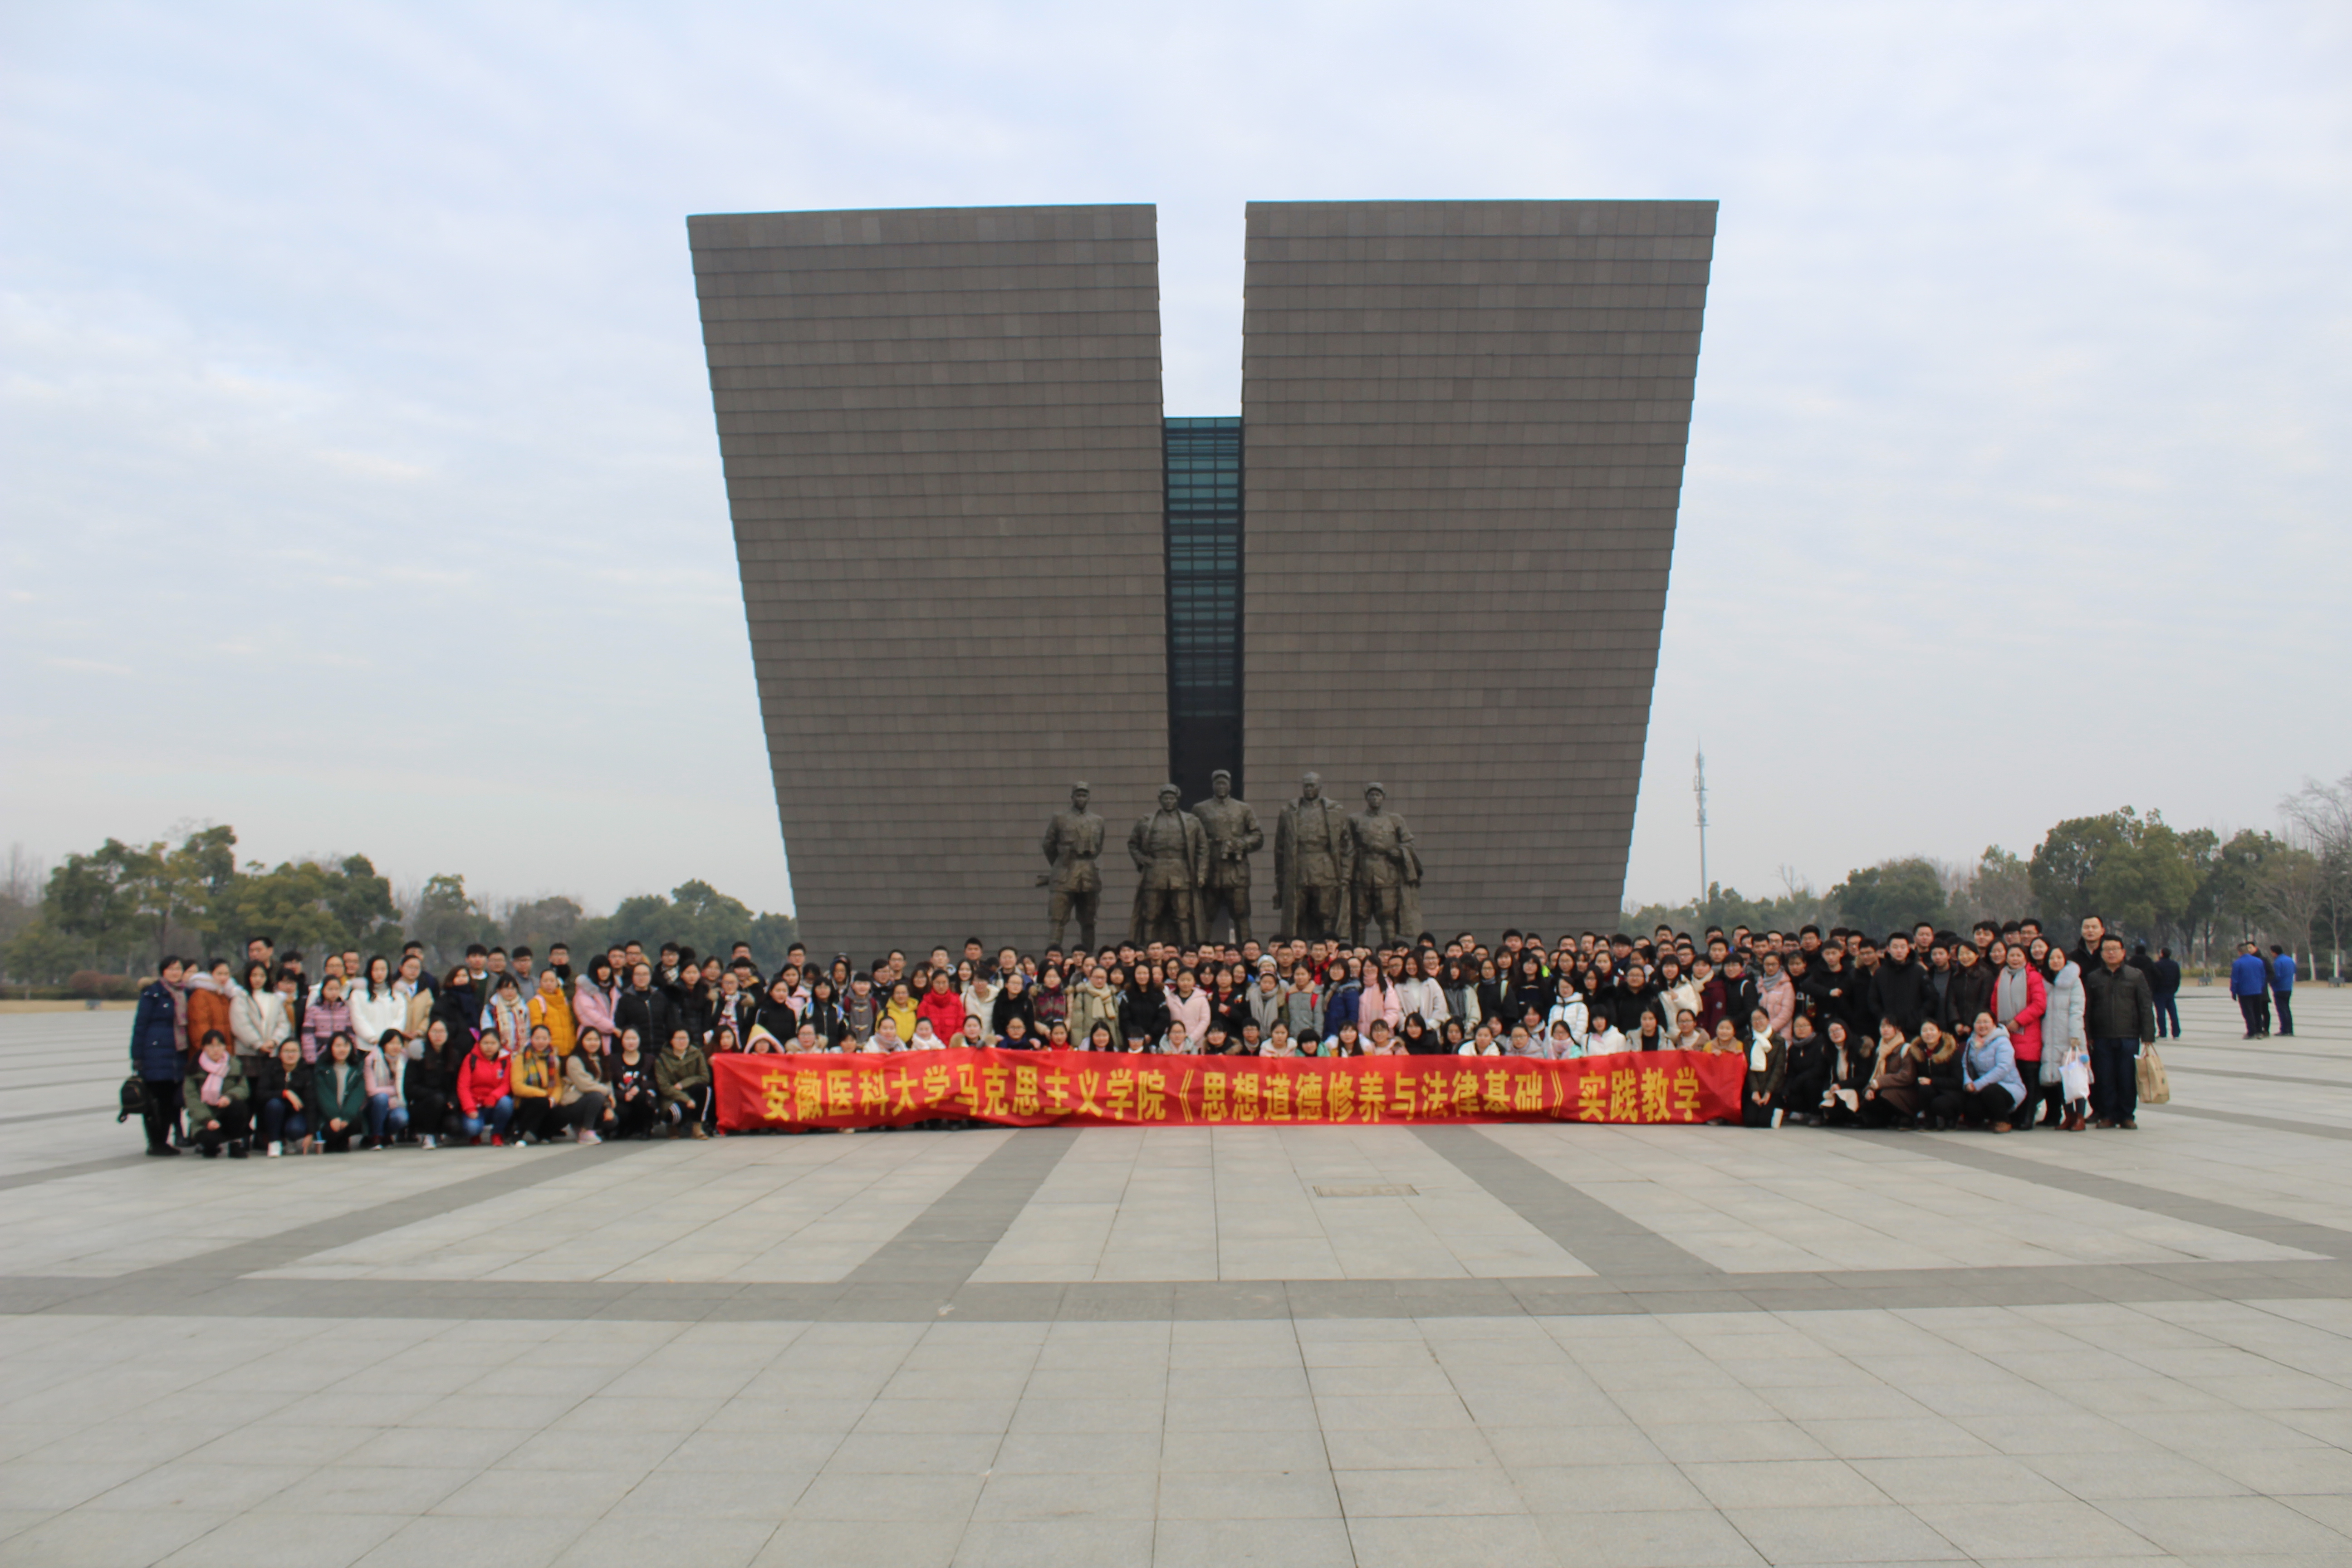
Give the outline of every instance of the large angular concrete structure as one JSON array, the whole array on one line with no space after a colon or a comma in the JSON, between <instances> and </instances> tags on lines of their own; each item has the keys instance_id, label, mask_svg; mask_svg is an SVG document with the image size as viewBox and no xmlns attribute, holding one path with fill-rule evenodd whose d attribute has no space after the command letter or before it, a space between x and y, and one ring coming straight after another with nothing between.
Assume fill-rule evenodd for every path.
<instances>
[{"instance_id":1,"label":"large angular concrete structure","mask_svg":"<svg viewBox=\"0 0 2352 1568\"><path fill-rule=\"evenodd\" d=\"M1261 810L1311 767L1353 808L1366 782L1381 782L1423 846L1423 919L1435 931L1612 930L1622 892L1678 506L1715 223L1714 202L1488 202L1252 204L1247 212L1244 331L1245 747Z\"/></svg>"},{"instance_id":2,"label":"large angular concrete structure","mask_svg":"<svg viewBox=\"0 0 2352 1568\"><path fill-rule=\"evenodd\" d=\"M1199 794L1213 766L1234 769L1266 822L1309 767L1351 808L1374 778L1415 826L1429 871L1421 910L1434 931L1609 928L1621 899L1687 437L1715 216L1714 203L1439 202L1252 205L1248 210L1242 419L1161 419L1153 209L1136 205L697 216L688 225L761 695L799 912L812 945L867 958L891 945L1043 940L1037 833L1077 777L1109 826L1100 937L1124 933L1133 889L1122 841L1164 776ZM1270 855L1259 863L1261 931L1273 929Z\"/></svg>"},{"instance_id":3,"label":"large angular concrete structure","mask_svg":"<svg viewBox=\"0 0 2352 1568\"><path fill-rule=\"evenodd\" d=\"M812 949L847 949L861 965L892 945L1042 938L1040 830L1081 778L1113 818L1150 795L1167 770L1160 365L1154 208L1126 205L723 216L690 218L689 235L760 695L798 912ZM1124 931L1133 884L1117 821L1104 901L1106 932Z\"/></svg>"}]
</instances>

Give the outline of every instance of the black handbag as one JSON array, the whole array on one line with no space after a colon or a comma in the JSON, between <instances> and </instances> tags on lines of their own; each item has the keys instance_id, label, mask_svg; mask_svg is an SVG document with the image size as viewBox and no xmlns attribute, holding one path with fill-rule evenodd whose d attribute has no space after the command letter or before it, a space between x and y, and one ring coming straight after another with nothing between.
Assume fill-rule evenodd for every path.
<instances>
[{"instance_id":1,"label":"black handbag","mask_svg":"<svg viewBox=\"0 0 2352 1568\"><path fill-rule=\"evenodd\" d=\"M135 1117L143 1117L148 1107L148 1092L144 1081L134 1074L126 1079L121 1088L118 1124Z\"/></svg>"}]
</instances>

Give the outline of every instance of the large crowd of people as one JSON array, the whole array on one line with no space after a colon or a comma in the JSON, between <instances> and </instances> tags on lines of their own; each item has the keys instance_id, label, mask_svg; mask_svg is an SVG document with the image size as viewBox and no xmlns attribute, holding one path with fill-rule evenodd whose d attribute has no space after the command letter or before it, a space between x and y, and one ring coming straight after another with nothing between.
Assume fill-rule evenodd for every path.
<instances>
[{"instance_id":1,"label":"large crowd of people","mask_svg":"<svg viewBox=\"0 0 2352 1568\"><path fill-rule=\"evenodd\" d=\"M2032 920L1978 922L1966 936L1922 924L1908 931L1720 930L1563 937L1509 931L1491 946L1471 933L1368 947L1333 940L1027 953L971 941L912 963L898 950L857 970L845 953L818 964L798 944L766 975L742 942L724 957L629 941L593 953L477 946L438 975L414 942L398 956L329 953L312 976L304 957L255 935L239 961L165 958L136 1006L124 1113L142 1115L151 1155L196 1148L206 1157L618 1137L709 1137L717 1131L711 1058L727 1053L916 1051L952 1047L1276 1057L1454 1054L1566 1059L1656 1050L1736 1053L1746 1059L1742 1123L1990 1130L2134 1128L2137 1058L2162 1033L2179 1034L2179 967L2168 952L2136 951L2093 916L2071 942Z\"/></svg>"}]
</instances>

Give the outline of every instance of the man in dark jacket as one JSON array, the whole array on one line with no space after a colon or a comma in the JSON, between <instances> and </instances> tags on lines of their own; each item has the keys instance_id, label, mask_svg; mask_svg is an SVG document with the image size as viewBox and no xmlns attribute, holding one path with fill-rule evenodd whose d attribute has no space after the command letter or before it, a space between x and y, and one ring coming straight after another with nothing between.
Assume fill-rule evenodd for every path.
<instances>
[{"instance_id":1,"label":"man in dark jacket","mask_svg":"<svg viewBox=\"0 0 2352 1568\"><path fill-rule=\"evenodd\" d=\"M165 956L158 978L143 987L138 1000L130 1043L130 1058L135 1075L140 1079L145 1097L142 1116L150 1156L172 1157L181 1152L173 1141L182 1100L181 1083L185 1075L185 1058L179 1041L179 1006L175 993L185 972L178 957Z\"/></svg>"},{"instance_id":2,"label":"man in dark jacket","mask_svg":"<svg viewBox=\"0 0 2352 1568\"><path fill-rule=\"evenodd\" d=\"M2106 932L2102 916L2087 915L2083 918L2080 927L2080 939L2069 956L2085 977L2101 965L2100 952Z\"/></svg>"},{"instance_id":3,"label":"man in dark jacket","mask_svg":"<svg viewBox=\"0 0 2352 1568\"><path fill-rule=\"evenodd\" d=\"M2180 964L2170 955L2168 948L2161 948L2148 970L2148 978L2157 1015L2158 1038L2172 1037L2180 1037L2180 1025L2176 1000L2181 981Z\"/></svg>"},{"instance_id":4,"label":"man in dark jacket","mask_svg":"<svg viewBox=\"0 0 2352 1568\"><path fill-rule=\"evenodd\" d=\"M2143 1047L2155 1039L2155 1008L2146 976L2126 963L2123 938L2109 932L2101 940L2099 966L2084 973L2085 1026L2092 1059L2095 1127L2136 1129L2137 1059Z\"/></svg>"},{"instance_id":5,"label":"man in dark jacket","mask_svg":"<svg viewBox=\"0 0 2352 1568\"><path fill-rule=\"evenodd\" d=\"M1912 954L1909 937L1898 932L1888 938L1885 958L1872 977L1872 998L1878 1019L1894 1019L1906 1040L1916 1039L1921 1022L1937 1016L1937 995L1925 970Z\"/></svg>"},{"instance_id":6,"label":"man in dark jacket","mask_svg":"<svg viewBox=\"0 0 2352 1568\"><path fill-rule=\"evenodd\" d=\"M655 983L653 966L641 962L633 968L630 984L614 1005L614 1034L632 1027L636 1028L641 1047L649 1056L665 1051L677 1015L668 994Z\"/></svg>"}]
</instances>

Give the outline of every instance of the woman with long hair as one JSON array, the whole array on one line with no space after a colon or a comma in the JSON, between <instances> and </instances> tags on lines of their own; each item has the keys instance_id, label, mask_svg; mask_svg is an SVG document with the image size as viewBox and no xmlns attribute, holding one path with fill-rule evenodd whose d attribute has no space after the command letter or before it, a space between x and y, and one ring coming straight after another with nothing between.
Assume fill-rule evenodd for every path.
<instances>
[{"instance_id":1,"label":"woman with long hair","mask_svg":"<svg viewBox=\"0 0 2352 1568\"><path fill-rule=\"evenodd\" d=\"M613 1007L617 994L612 962L602 953L590 959L586 972L573 982L570 1001L576 1029L594 1028L606 1039L612 1038L614 1028Z\"/></svg>"},{"instance_id":2,"label":"woman with long hair","mask_svg":"<svg viewBox=\"0 0 2352 1568\"><path fill-rule=\"evenodd\" d=\"M350 1029L359 1048L373 1050L385 1029L404 1029L408 1019L408 997L395 989L390 960L381 952L367 958L362 978L349 990Z\"/></svg>"},{"instance_id":3,"label":"woman with long hair","mask_svg":"<svg viewBox=\"0 0 2352 1568\"><path fill-rule=\"evenodd\" d=\"M293 1026L283 998L274 985L268 963L254 960L246 966L244 983L231 993L231 1033L236 1052L250 1061L274 1056L279 1043L293 1037Z\"/></svg>"}]
</instances>

